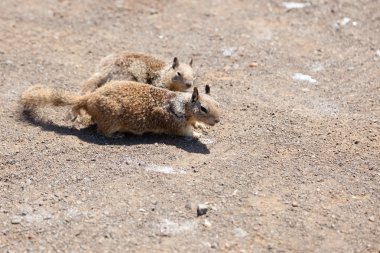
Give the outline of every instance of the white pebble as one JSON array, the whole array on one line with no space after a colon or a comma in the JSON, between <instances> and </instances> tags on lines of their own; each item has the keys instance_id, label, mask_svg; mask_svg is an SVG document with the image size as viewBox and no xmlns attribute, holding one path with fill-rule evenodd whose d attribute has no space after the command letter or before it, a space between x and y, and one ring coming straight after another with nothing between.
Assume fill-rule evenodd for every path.
<instances>
[{"instance_id":1,"label":"white pebble","mask_svg":"<svg viewBox=\"0 0 380 253\"><path fill-rule=\"evenodd\" d=\"M237 48L233 47L229 47L231 48L226 48L222 50L223 54L223 56L228 57L230 57L236 54L237 50Z\"/></svg>"},{"instance_id":2,"label":"white pebble","mask_svg":"<svg viewBox=\"0 0 380 253\"><path fill-rule=\"evenodd\" d=\"M178 168L174 168L170 166L169 166L151 165L146 168L147 171L151 171L158 172L166 174L184 174L187 173L183 170Z\"/></svg>"},{"instance_id":3,"label":"white pebble","mask_svg":"<svg viewBox=\"0 0 380 253\"><path fill-rule=\"evenodd\" d=\"M203 223L204 226L207 227L211 227L211 224L206 218Z\"/></svg>"},{"instance_id":4,"label":"white pebble","mask_svg":"<svg viewBox=\"0 0 380 253\"><path fill-rule=\"evenodd\" d=\"M306 3L292 2L283 2L283 6L288 9L301 9L306 7L310 5L310 3Z\"/></svg>"},{"instance_id":5,"label":"white pebble","mask_svg":"<svg viewBox=\"0 0 380 253\"><path fill-rule=\"evenodd\" d=\"M300 73L296 73L292 76L293 80L302 81L306 81L312 83L316 83L317 81L311 77L311 76Z\"/></svg>"},{"instance_id":6,"label":"white pebble","mask_svg":"<svg viewBox=\"0 0 380 253\"><path fill-rule=\"evenodd\" d=\"M235 228L233 231L234 235L239 238L242 238L247 236L248 234L244 229L240 228Z\"/></svg>"},{"instance_id":7,"label":"white pebble","mask_svg":"<svg viewBox=\"0 0 380 253\"><path fill-rule=\"evenodd\" d=\"M197 208L197 215L200 216L206 214L208 210L208 206L205 204L199 204Z\"/></svg>"},{"instance_id":8,"label":"white pebble","mask_svg":"<svg viewBox=\"0 0 380 253\"><path fill-rule=\"evenodd\" d=\"M348 24L349 23L351 19L347 17L344 17L340 22L339 21L340 25L344 26Z\"/></svg>"}]
</instances>

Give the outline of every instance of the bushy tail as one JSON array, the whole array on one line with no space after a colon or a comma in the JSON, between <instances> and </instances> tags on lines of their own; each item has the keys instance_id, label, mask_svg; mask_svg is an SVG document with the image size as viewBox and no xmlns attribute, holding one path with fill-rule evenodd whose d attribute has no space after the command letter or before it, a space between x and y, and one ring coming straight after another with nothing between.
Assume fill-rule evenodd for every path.
<instances>
[{"instance_id":1,"label":"bushy tail","mask_svg":"<svg viewBox=\"0 0 380 253\"><path fill-rule=\"evenodd\" d=\"M23 107L24 111L28 111L32 112L36 110L37 108L49 105L56 106L61 106L74 105L79 108L81 103L86 103L82 96L76 95L72 93L66 91L45 87L41 85L34 85L22 93L20 101Z\"/></svg>"}]
</instances>

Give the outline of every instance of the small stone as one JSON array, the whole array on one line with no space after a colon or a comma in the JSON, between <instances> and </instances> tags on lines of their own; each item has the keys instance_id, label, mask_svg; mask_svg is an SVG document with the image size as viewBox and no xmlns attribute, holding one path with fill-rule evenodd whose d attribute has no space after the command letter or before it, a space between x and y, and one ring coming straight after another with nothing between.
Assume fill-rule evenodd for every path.
<instances>
[{"instance_id":1,"label":"small stone","mask_svg":"<svg viewBox=\"0 0 380 253\"><path fill-rule=\"evenodd\" d=\"M158 10L153 9L149 11L149 13L150 15L154 15L159 13Z\"/></svg>"},{"instance_id":2,"label":"small stone","mask_svg":"<svg viewBox=\"0 0 380 253\"><path fill-rule=\"evenodd\" d=\"M241 228L235 228L233 231L234 235L239 238L242 238L247 236L248 234L246 231Z\"/></svg>"},{"instance_id":3,"label":"small stone","mask_svg":"<svg viewBox=\"0 0 380 253\"><path fill-rule=\"evenodd\" d=\"M344 17L343 19L339 21L340 25L344 26L348 24L349 23L351 19L347 17Z\"/></svg>"},{"instance_id":4,"label":"small stone","mask_svg":"<svg viewBox=\"0 0 380 253\"><path fill-rule=\"evenodd\" d=\"M21 217L16 216L12 218L11 219L11 224L20 224L22 220Z\"/></svg>"},{"instance_id":5,"label":"small stone","mask_svg":"<svg viewBox=\"0 0 380 253\"><path fill-rule=\"evenodd\" d=\"M249 65L249 67L253 68L258 66L258 63L256 62L251 62Z\"/></svg>"},{"instance_id":6,"label":"small stone","mask_svg":"<svg viewBox=\"0 0 380 253\"><path fill-rule=\"evenodd\" d=\"M191 210L192 209L192 205L191 202L187 202L189 203L186 203L185 207L186 209Z\"/></svg>"},{"instance_id":7,"label":"small stone","mask_svg":"<svg viewBox=\"0 0 380 253\"><path fill-rule=\"evenodd\" d=\"M228 57L234 56L236 54L237 50L237 48L231 47L230 48L226 48L222 50L223 56Z\"/></svg>"},{"instance_id":8,"label":"small stone","mask_svg":"<svg viewBox=\"0 0 380 253\"><path fill-rule=\"evenodd\" d=\"M206 214L208 210L208 206L205 204L198 204L197 209L197 216L200 216Z\"/></svg>"},{"instance_id":9,"label":"small stone","mask_svg":"<svg viewBox=\"0 0 380 253\"><path fill-rule=\"evenodd\" d=\"M370 216L369 219L369 221L374 222L375 221L375 217L374 216Z\"/></svg>"},{"instance_id":10,"label":"small stone","mask_svg":"<svg viewBox=\"0 0 380 253\"><path fill-rule=\"evenodd\" d=\"M26 185L31 185L32 181L31 179L27 178L25 182Z\"/></svg>"},{"instance_id":11,"label":"small stone","mask_svg":"<svg viewBox=\"0 0 380 253\"><path fill-rule=\"evenodd\" d=\"M211 227L211 224L206 218L203 223L204 226L207 227Z\"/></svg>"},{"instance_id":12,"label":"small stone","mask_svg":"<svg viewBox=\"0 0 380 253\"><path fill-rule=\"evenodd\" d=\"M294 207L298 207L300 205L295 201L293 202L292 203L293 208Z\"/></svg>"}]
</instances>

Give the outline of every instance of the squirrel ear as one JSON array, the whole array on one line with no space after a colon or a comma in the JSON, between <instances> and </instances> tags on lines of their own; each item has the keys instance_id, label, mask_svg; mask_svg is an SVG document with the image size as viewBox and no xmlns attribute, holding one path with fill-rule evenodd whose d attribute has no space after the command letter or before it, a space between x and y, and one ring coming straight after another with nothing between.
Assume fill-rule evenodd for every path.
<instances>
[{"instance_id":1,"label":"squirrel ear","mask_svg":"<svg viewBox=\"0 0 380 253\"><path fill-rule=\"evenodd\" d=\"M191 99L192 102L197 102L199 98L199 95L197 87L194 87L194 88Z\"/></svg>"},{"instance_id":2,"label":"squirrel ear","mask_svg":"<svg viewBox=\"0 0 380 253\"><path fill-rule=\"evenodd\" d=\"M177 68L179 65L179 61L177 57L174 57L173 61L172 66L173 69Z\"/></svg>"},{"instance_id":3,"label":"squirrel ear","mask_svg":"<svg viewBox=\"0 0 380 253\"><path fill-rule=\"evenodd\" d=\"M193 61L193 58L191 58L189 64L192 68Z\"/></svg>"},{"instance_id":4,"label":"squirrel ear","mask_svg":"<svg viewBox=\"0 0 380 253\"><path fill-rule=\"evenodd\" d=\"M210 93L210 87L211 86L207 85L205 87L205 92L208 96Z\"/></svg>"}]
</instances>

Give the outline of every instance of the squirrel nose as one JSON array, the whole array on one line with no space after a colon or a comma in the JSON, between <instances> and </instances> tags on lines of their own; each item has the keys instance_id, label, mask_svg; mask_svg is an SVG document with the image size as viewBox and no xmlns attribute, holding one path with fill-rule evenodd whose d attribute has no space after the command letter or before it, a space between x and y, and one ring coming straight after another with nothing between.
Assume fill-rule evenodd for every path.
<instances>
[{"instance_id":1,"label":"squirrel nose","mask_svg":"<svg viewBox=\"0 0 380 253\"><path fill-rule=\"evenodd\" d=\"M187 88L190 88L192 85L192 83L190 82L186 82L185 84Z\"/></svg>"},{"instance_id":2,"label":"squirrel nose","mask_svg":"<svg viewBox=\"0 0 380 253\"><path fill-rule=\"evenodd\" d=\"M220 121L220 119L218 117L216 120L215 118L215 123L219 123Z\"/></svg>"}]
</instances>

